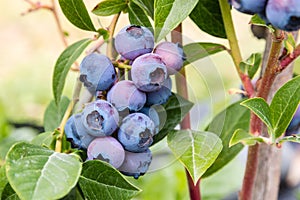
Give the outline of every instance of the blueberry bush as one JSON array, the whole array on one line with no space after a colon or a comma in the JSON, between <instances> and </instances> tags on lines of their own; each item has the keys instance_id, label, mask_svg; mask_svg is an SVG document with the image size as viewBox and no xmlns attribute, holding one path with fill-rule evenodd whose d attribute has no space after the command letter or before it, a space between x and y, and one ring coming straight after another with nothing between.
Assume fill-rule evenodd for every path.
<instances>
[{"instance_id":1,"label":"blueberry bush","mask_svg":"<svg viewBox=\"0 0 300 200\"><path fill-rule=\"evenodd\" d=\"M190 200L201 200L200 182L217 172L229 163L247 146L248 155L243 180L238 196L240 200L257 199L278 199L280 168L280 148L289 142L300 143L300 107L300 76L293 71L293 63L300 54L300 46L297 42L297 32L300 27L300 3L296 0L279 1L231 0L105 0L101 1L89 12L83 0L58 0L59 8L44 5L40 2L36 3L28 1L33 7L29 10L47 9L53 12L59 25L56 9L61 9L66 19L75 27L90 34L92 38L82 38L66 47L56 61L52 76L53 99L45 111L44 132L37 135L30 141L13 142L9 144L9 148L0 164L0 199L114 199L137 199L141 193L147 192L147 188L140 189L136 183L146 177L155 155L151 150L165 141L177 162L181 163L186 174ZM234 65L232 72L238 74L242 88L231 92L239 95L240 99L225 107L210 120L204 129L192 129L190 111L194 104L189 97L188 84L198 87L199 81L190 81L185 70L201 59L224 51L233 61L227 65ZM242 58L235 27L240 25L234 23L232 9L252 16L249 25L255 36L267 40L264 54L253 52L249 58ZM189 34L183 30L186 18L191 19L199 29L212 36L228 41L228 45L207 42L186 42L183 37ZM64 96L64 88L70 69L78 74L74 84L73 96L68 97ZM104 17L111 16L111 24L106 28L92 21L91 15L97 16L99 23ZM121 16L128 17L129 24L125 24L121 30L116 33L115 28ZM0 131L7 132L7 127L2 126ZM62 38L66 37L60 26ZM166 192L168 188L158 188Z\"/></svg>"}]
</instances>

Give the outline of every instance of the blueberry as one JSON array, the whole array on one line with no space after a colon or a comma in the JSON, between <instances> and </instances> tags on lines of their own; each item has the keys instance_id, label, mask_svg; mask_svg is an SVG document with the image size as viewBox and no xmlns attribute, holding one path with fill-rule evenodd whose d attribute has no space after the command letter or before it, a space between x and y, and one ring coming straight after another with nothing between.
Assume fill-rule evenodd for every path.
<instances>
[{"instance_id":1,"label":"blueberry","mask_svg":"<svg viewBox=\"0 0 300 200\"><path fill-rule=\"evenodd\" d=\"M286 135L299 134L300 132L300 108L299 106L295 113L286 131Z\"/></svg>"},{"instance_id":2,"label":"blueberry","mask_svg":"<svg viewBox=\"0 0 300 200\"><path fill-rule=\"evenodd\" d=\"M93 94L98 90L98 91L102 91L107 90L112 86L116 79L116 73L113 65L110 59L104 55L97 53L93 53L88 55L87 55L82 61L80 65L80 76L79 78L81 82L83 82L84 86Z\"/></svg>"},{"instance_id":3,"label":"blueberry","mask_svg":"<svg viewBox=\"0 0 300 200\"><path fill-rule=\"evenodd\" d=\"M160 89L167 77L167 70L165 65L161 57L157 54L152 53L148 53L138 57L132 64L131 75L132 81L134 82L138 89L139 89L146 92L151 92Z\"/></svg>"},{"instance_id":4,"label":"blueberry","mask_svg":"<svg viewBox=\"0 0 300 200\"><path fill-rule=\"evenodd\" d=\"M286 1L278 0L269 0L267 5L266 8L266 16L272 25L280 29L287 31L295 31L299 29L300 27L300 1L298 0L284 0Z\"/></svg>"},{"instance_id":5,"label":"blueberry","mask_svg":"<svg viewBox=\"0 0 300 200\"><path fill-rule=\"evenodd\" d=\"M133 25L129 25L120 30L120 32L116 35L115 40L115 47L118 53L125 58L131 60L133 60L139 56L152 51L154 46L154 37L150 30L148 28L140 26Z\"/></svg>"},{"instance_id":6,"label":"blueberry","mask_svg":"<svg viewBox=\"0 0 300 200\"><path fill-rule=\"evenodd\" d=\"M155 131L156 135L164 126L167 118L167 116L166 112L163 106L159 105L153 105L150 107L144 107L138 112L140 112L146 115L154 122L155 127Z\"/></svg>"},{"instance_id":7,"label":"blueberry","mask_svg":"<svg viewBox=\"0 0 300 200\"><path fill-rule=\"evenodd\" d=\"M98 137L106 136L110 135L118 128L119 116L117 109L111 104L107 101L103 100L97 100L95 101L90 103L84 108L83 113L81 117L83 124L89 134L93 136Z\"/></svg>"},{"instance_id":8,"label":"blueberry","mask_svg":"<svg viewBox=\"0 0 300 200\"><path fill-rule=\"evenodd\" d=\"M144 114L140 113L134 113L130 114L122 120L122 122L118 131L118 139L125 149L126 150L133 152L140 152L144 151L152 144L153 140L153 135L155 135L155 127L154 123L149 117Z\"/></svg>"},{"instance_id":9,"label":"blueberry","mask_svg":"<svg viewBox=\"0 0 300 200\"><path fill-rule=\"evenodd\" d=\"M146 101L146 94L143 92L137 89L137 88L133 82L128 80L122 80L115 84L109 91L107 95L107 99L111 104L115 106L118 111L125 111L123 110L128 109L131 111L137 111L141 109L144 105Z\"/></svg>"},{"instance_id":10,"label":"blueberry","mask_svg":"<svg viewBox=\"0 0 300 200\"><path fill-rule=\"evenodd\" d=\"M133 176L136 179L143 175L147 172L152 160L152 154L150 150L148 148L146 151L138 153L128 152L130 151L125 151L125 158L123 163L118 169L119 171L125 175L129 176Z\"/></svg>"},{"instance_id":11,"label":"blueberry","mask_svg":"<svg viewBox=\"0 0 300 200\"><path fill-rule=\"evenodd\" d=\"M179 43L165 42L160 42L155 48L153 52L161 56L162 60L165 64L167 68L168 74L171 75L177 73L183 67L184 55L183 49Z\"/></svg>"},{"instance_id":12,"label":"blueberry","mask_svg":"<svg viewBox=\"0 0 300 200\"><path fill-rule=\"evenodd\" d=\"M165 81L160 89L156 91L151 92L147 92L146 95L147 99L146 101L146 105L149 106L156 104L162 104L166 103L169 98L172 94L171 90L172 86L172 82L170 77L168 77Z\"/></svg>"},{"instance_id":13,"label":"blueberry","mask_svg":"<svg viewBox=\"0 0 300 200\"><path fill-rule=\"evenodd\" d=\"M71 142L71 146L72 148L76 148L84 150L86 150L91 141L96 137L94 137L88 134L84 126L83 125L81 117L81 113L78 114L75 114L70 117L67 122L65 126L65 135L66 133L67 140Z\"/></svg>"},{"instance_id":14,"label":"blueberry","mask_svg":"<svg viewBox=\"0 0 300 200\"><path fill-rule=\"evenodd\" d=\"M110 136L106 136L108 137L103 137L97 138L92 141L88 147L87 152L88 160L101 160L106 162L110 164L114 167L117 168L121 166L124 160L125 156L125 152L121 144L114 138Z\"/></svg>"},{"instance_id":15,"label":"blueberry","mask_svg":"<svg viewBox=\"0 0 300 200\"><path fill-rule=\"evenodd\" d=\"M234 8L243 13L249 14L264 13L265 7L267 3L268 0L229 0L229 2Z\"/></svg>"}]
</instances>

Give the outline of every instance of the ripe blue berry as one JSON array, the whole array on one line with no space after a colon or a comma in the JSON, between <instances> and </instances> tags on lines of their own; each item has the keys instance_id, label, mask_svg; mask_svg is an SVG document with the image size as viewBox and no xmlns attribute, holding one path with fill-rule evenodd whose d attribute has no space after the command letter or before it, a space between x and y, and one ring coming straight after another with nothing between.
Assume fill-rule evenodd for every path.
<instances>
[{"instance_id":1,"label":"ripe blue berry","mask_svg":"<svg viewBox=\"0 0 300 200\"><path fill-rule=\"evenodd\" d=\"M144 114L140 113L132 113L127 116L123 119L118 132L118 139L125 149L132 152L140 152L144 151L152 144L153 140L153 135L155 135L155 127L154 123L149 117Z\"/></svg>"},{"instance_id":2,"label":"ripe blue berry","mask_svg":"<svg viewBox=\"0 0 300 200\"><path fill-rule=\"evenodd\" d=\"M167 118L167 114L163 106L159 105L155 104L157 105L153 105L150 107L144 107L138 112L140 112L146 115L154 122L155 128L155 133L157 134L164 126Z\"/></svg>"},{"instance_id":3,"label":"ripe blue berry","mask_svg":"<svg viewBox=\"0 0 300 200\"><path fill-rule=\"evenodd\" d=\"M299 106L295 113L286 131L286 135L299 134L300 132L300 108Z\"/></svg>"},{"instance_id":4,"label":"ripe blue berry","mask_svg":"<svg viewBox=\"0 0 300 200\"><path fill-rule=\"evenodd\" d=\"M266 8L266 16L272 25L280 29L288 31L295 31L299 29L300 27L300 1L298 0L284 0L286 1L278 0L269 0L267 5Z\"/></svg>"},{"instance_id":5,"label":"ripe blue berry","mask_svg":"<svg viewBox=\"0 0 300 200\"><path fill-rule=\"evenodd\" d=\"M95 91L100 91L107 90L112 86L116 79L116 73L113 65L110 59L104 55L97 53L93 53L88 55L87 55L82 61L80 65L80 76L79 78L81 82L83 82L84 86L94 95Z\"/></svg>"},{"instance_id":6,"label":"ripe blue berry","mask_svg":"<svg viewBox=\"0 0 300 200\"><path fill-rule=\"evenodd\" d=\"M146 105L149 106L157 104L162 104L166 103L169 98L172 94L171 90L172 86L172 82L169 76L165 81L160 89L156 91L151 92L147 92L146 95L147 96Z\"/></svg>"},{"instance_id":7,"label":"ripe blue berry","mask_svg":"<svg viewBox=\"0 0 300 200\"><path fill-rule=\"evenodd\" d=\"M177 73L182 68L184 59L184 53L182 48L180 44L179 46L179 43L165 42L160 42L155 48L153 52L157 54L161 57L167 68L168 74L171 75Z\"/></svg>"},{"instance_id":8,"label":"ripe blue berry","mask_svg":"<svg viewBox=\"0 0 300 200\"><path fill-rule=\"evenodd\" d=\"M83 113L81 117L83 124L89 134L96 137L108 136L110 135L118 128L119 116L118 112L115 107L108 102L109 101L101 100L97 100L93 102L92 102L85 107L83 111Z\"/></svg>"},{"instance_id":9,"label":"ripe blue berry","mask_svg":"<svg viewBox=\"0 0 300 200\"><path fill-rule=\"evenodd\" d=\"M113 167L117 168L121 166L124 160L125 156L125 152L122 146L115 138L108 136L107 137L103 137L94 139L90 144L88 147L87 152L88 160L96 160L96 159L104 161L111 164Z\"/></svg>"},{"instance_id":10,"label":"ripe blue berry","mask_svg":"<svg viewBox=\"0 0 300 200\"><path fill-rule=\"evenodd\" d=\"M65 132L67 140L71 142L71 144L72 148L76 148L84 150L86 150L88 146L95 137L89 135L83 125L81 118L81 113L73 115L68 119L68 120L65 126Z\"/></svg>"},{"instance_id":11,"label":"ripe blue berry","mask_svg":"<svg viewBox=\"0 0 300 200\"><path fill-rule=\"evenodd\" d=\"M120 30L120 32L116 35L115 40L115 47L117 52L126 59L133 60L139 56L152 51L154 46L154 37L150 30L145 27L133 25L129 25Z\"/></svg>"},{"instance_id":12,"label":"ripe blue berry","mask_svg":"<svg viewBox=\"0 0 300 200\"><path fill-rule=\"evenodd\" d=\"M165 65L161 58L158 54L150 53L137 57L132 64L131 75L132 81L134 82L138 89L139 89L146 92L151 92L160 89L167 77L167 70Z\"/></svg>"},{"instance_id":13,"label":"ripe blue berry","mask_svg":"<svg viewBox=\"0 0 300 200\"><path fill-rule=\"evenodd\" d=\"M229 3L236 9L241 12L248 14L264 13L265 7L267 3L267 0L229 0Z\"/></svg>"},{"instance_id":14,"label":"ripe blue berry","mask_svg":"<svg viewBox=\"0 0 300 200\"><path fill-rule=\"evenodd\" d=\"M143 92L137 89L137 88L133 82L128 80L122 80L115 84L109 91L107 95L107 100L119 111L125 111L123 110L128 109L131 111L137 111L141 109L144 105L146 101L146 94Z\"/></svg>"},{"instance_id":15,"label":"ripe blue berry","mask_svg":"<svg viewBox=\"0 0 300 200\"><path fill-rule=\"evenodd\" d=\"M146 151L138 153L128 152L130 151L125 151L125 158L123 163L118 169L119 171L125 175L129 176L133 176L136 179L143 175L147 172L152 160L152 154L150 150L148 148Z\"/></svg>"}]
</instances>

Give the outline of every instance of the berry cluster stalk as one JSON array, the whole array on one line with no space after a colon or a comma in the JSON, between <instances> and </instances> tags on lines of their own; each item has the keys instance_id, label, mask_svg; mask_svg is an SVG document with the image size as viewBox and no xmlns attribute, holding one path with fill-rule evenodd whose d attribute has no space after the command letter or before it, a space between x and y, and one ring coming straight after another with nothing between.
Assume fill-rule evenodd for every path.
<instances>
[{"instance_id":1,"label":"berry cluster stalk","mask_svg":"<svg viewBox=\"0 0 300 200\"><path fill-rule=\"evenodd\" d=\"M183 67L179 73L175 75L176 79L176 85L177 93L183 97L187 99L188 99L188 90L187 86L185 69ZM194 182L188 171L188 170L185 169L188 185L190 197L191 200L201 200L200 187L200 178L195 184ZM171 36L172 42L182 44L182 26L181 24L178 26L172 31ZM180 128L183 129L189 129L191 128L190 124L190 117L189 112L185 117L180 124Z\"/></svg>"}]
</instances>

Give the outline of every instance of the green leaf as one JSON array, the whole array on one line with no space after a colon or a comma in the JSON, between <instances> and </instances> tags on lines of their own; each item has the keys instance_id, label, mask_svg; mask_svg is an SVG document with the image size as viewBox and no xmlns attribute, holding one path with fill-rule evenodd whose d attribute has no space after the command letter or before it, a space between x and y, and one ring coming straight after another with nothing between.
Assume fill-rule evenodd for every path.
<instances>
[{"instance_id":1,"label":"green leaf","mask_svg":"<svg viewBox=\"0 0 300 200\"><path fill-rule=\"evenodd\" d=\"M256 15L253 15L250 21L250 25L251 24L259 26L262 26L268 28L270 32L274 32L275 30L271 25L267 25L266 23L259 15L255 14Z\"/></svg>"},{"instance_id":2,"label":"green leaf","mask_svg":"<svg viewBox=\"0 0 300 200\"><path fill-rule=\"evenodd\" d=\"M300 143L300 136L298 135L292 135L290 136L286 136L282 138L279 139L278 142L280 144L284 142L291 142Z\"/></svg>"},{"instance_id":3,"label":"green leaf","mask_svg":"<svg viewBox=\"0 0 300 200\"><path fill-rule=\"evenodd\" d=\"M20 128L16 129L7 137L1 141L0 142L0 162L5 159L7 153L11 147L13 145L18 142L23 141L31 141L37 134L35 131L29 128Z\"/></svg>"},{"instance_id":4,"label":"green leaf","mask_svg":"<svg viewBox=\"0 0 300 200\"><path fill-rule=\"evenodd\" d=\"M57 106L55 102L53 99L47 107L44 114L44 125L45 131L52 131L57 128L58 128L66 110L70 102L70 101L67 97L63 96L60 101L58 105Z\"/></svg>"},{"instance_id":5,"label":"green leaf","mask_svg":"<svg viewBox=\"0 0 300 200\"><path fill-rule=\"evenodd\" d=\"M122 11L127 8L127 2L124 0L104 0L106 1L101 1L100 3L96 5L92 11L95 15L102 16L108 16L116 14Z\"/></svg>"},{"instance_id":6,"label":"green leaf","mask_svg":"<svg viewBox=\"0 0 300 200\"><path fill-rule=\"evenodd\" d=\"M133 2L139 6L141 8L153 19L154 19L154 0L132 0L132 2Z\"/></svg>"},{"instance_id":7,"label":"green leaf","mask_svg":"<svg viewBox=\"0 0 300 200\"><path fill-rule=\"evenodd\" d=\"M4 191L4 189L8 182L6 175L6 173L5 166L1 166L0 169L0 199L1 199L3 191Z\"/></svg>"},{"instance_id":8,"label":"green leaf","mask_svg":"<svg viewBox=\"0 0 300 200\"><path fill-rule=\"evenodd\" d=\"M62 10L67 19L74 25L79 28L84 30L91 31L96 31L96 30L91 20L87 10L83 1L84 0L59 0L59 3Z\"/></svg>"},{"instance_id":9,"label":"green leaf","mask_svg":"<svg viewBox=\"0 0 300 200\"><path fill-rule=\"evenodd\" d=\"M77 185L76 187L71 190L71 192L69 192L66 196L59 200L84 200L80 191L79 190L79 186Z\"/></svg>"},{"instance_id":10,"label":"green leaf","mask_svg":"<svg viewBox=\"0 0 300 200\"><path fill-rule=\"evenodd\" d=\"M154 20L155 28L154 32L155 40L158 41L162 40L166 35L180 24L191 12L196 5L198 1L196 0L184 0L186 1L178 0L155 0L154 5L155 12L154 15Z\"/></svg>"},{"instance_id":11,"label":"green leaf","mask_svg":"<svg viewBox=\"0 0 300 200\"><path fill-rule=\"evenodd\" d=\"M214 163L205 173L201 178L207 177L211 175L223 167L229 162L241 151L244 146L240 144L238 144L232 147L229 147L229 142L235 130L239 129L248 130L249 126L250 116L250 110L240 105L240 101L231 105L216 116L208 126L207 131L212 132L216 134L221 138L223 145L223 149Z\"/></svg>"},{"instance_id":12,"label":"green leaf","mask_svg":"<svg viewBox=\"0 0 300 200\"><path fill-rule=\"evenodd\" d=\"M108 40L110 35L109 31L103 28L101 28L96 31L100 34L99 35L103 36L103 38L106 42Z\"/></svg>"},{"instance_id":13,"label":"green leaf","mask_svg":"<svg viewBox=\"0 0 300 200\"><path fill-rule=\"evenodd\" d=\"M239 66L241 70L245 73L247 73L250 79L252 79L256 73L259 68L260 65L262 60L262 57L260 53L254 53L256 54L251 54L251 56L245 61L241 62Z\"/></svg>"},{"instance_id":14,"label":"green leaf","mask_svg":"<svg viewBox=\"0 0 300 200\"><path fill-rule=\"evenodd\" d=\"M300 100L300 76L297 76L285 84L278 90L274 96L270 106L271 114L271 120L273 125L275 137L277 138L279 137L284 133L288 126L299 104Z\"/></svg>"},{"instance_id":15,"label":"green leaf","mask_svg":"<svg viewBox=\"0 0 300 200\"><path fill-rule=\"evenodd\" d=\"M220 44L210 43L204 43L200 42L198 43L190 43L184 46L183 47L184 53L186 54L186 58L185 65L189 63L191 63L195 61L203 58L208 56L228 49L226 47Z\"/></svg>"},{"instance_id":16,"label":"green leaf","mask_svg":"<svg viewBox=\"0 0 300 200\"><path fill-rule=\"evenodd\" d=\"M128 14L130 23L133 24L142 26L147 27L151 29L152 32L153 30L152 26L146 14L143 9L141 9L138 5L133 2L130 2L129 5Z\"/></svg>"},{"instance_id":17,"label":"green leaf","mask_svg":"<svg viewBox=\"0 0 300 200\"><path fill-rule=\"evenodd\" d=\"M193 103L176 94L173 93L165 104L163 104L164 110L160 109L159 111L163 112L162 113L158 112L160 116L161 115L167 115L166 118L165 122L162 129L153 137L153 141L152 145L153 145L160 141L181 122L184 117L190 110L193 106Z\"/></svg>"},{"instance_id":18,"label":"green leaf","mask_svg":"<svg viewBox=\"0 0 300 200\"><path fill-rule=\"evenodd\" d=\"M211 35L222 38L226 38L226 34L220 7L219 2L220 1L204 0L200 0L202 1L198 1L198 3L194 9L189 16L198 27L205 32Z\"/></svg>"},{"instance_id":19,"label":"green leaf","mask_svg":"<svg viewBox=\"0 0 300 200\"><path fill-rule=\"evenodd\" d=\"M296 46L295 38L294 37L292 33L287 33L287 37L284 41L284 47L286 48L287 52L287 54L289 54L293 53Z\"/></svg>"},{"instance_id":20,"label":"green leaf","mask_svg":"<svg viewBox=\"0 0 300 200\"><path fill-rule=\"evenodd\" d=\"M79 160L74 156L66 154L54 152L54 151L35 145L30 144L23 142L21 142L14 145L7 154L6 161L6 175L12 187L21 199L27 200L42 199L57 199L66 195L77 183L81 170L82 166Z\"/></svg>"},{"instance_id":21,"label":"green leaf","mask_svg":"<svg viewBox=\"0 0 300 200\"><path fill-rule=\"evenodd\" d=\"M1 196L1 200L18 200L20 199L9 183L7 183L3 191L2 196L0 195Z\"/></svg>"},{"instance_id":22,"label":"green leaf","mask_svg":"<svg viewBox=\"0 0 300 200\"><path fill-rule=\"evenodd\" d=\"M59 57L55 64L54 71L52 79L52 86L55 102L58 106L60 101L66 78L68 73L71 66L81 54L84 50L90 43L93 40L89 39L84 39L74 43L65 49Z\"/></svg>"},{"instance_id":23,"label":"green leaf","mask_svg":"<svg viewBox=\"0 0 300 200\"><path fill-rule=\"evenodd\" d=\"M31 142L32 144L42 146L51 147L51 145L54 139L55 139L54 136L53 132L43 132L45 133L41 133L34 138L33 139Z\"/></svg>"},{"instance_id":24,"label":"green leaf","mask_svg":"<svg viewBox=\"0 0 300 200\"><path fill-rule=\"evenodd\" d=\"M246 131L241 129L237 129L234 133L229 143L229 145L230 147L239 143L242 143L244 145L254 145L258 142L263 143L268 143L270 142L269 138L267 138L260 136L257 137L250 134Z\"/></svg>"},{"instance_id":25,"label":"green leaf","mask_svg":"<svg viewBox=\"0 0 300 200\"><path fill-rule=\"evenodd\" d=\"M195 184L204 173L213 163L216 159L222 149L222 142L220 138L216 134L208 132L204 132L189 130L181 130L177 131L174 131L168 134L168 145L177 158L182 162L189 172Z\"/></svg>"},{"instance_id":26,"label":"green leaf","mask_svg":"<svg viewBox=\"0 0 300 200\"><path fill-rule=\"evenodd\" d=\"M83 168L82 173L79 180L79 185L84 195L84 199L95 200L101 199L110 200L121 199L123 200L130 199L136 195L140 190L127 181L121 174L121 173L108 164L99 160L95 160L91 161L88 161L83 164Z\"/></svg>"},{"instance_id":27,"label":"green leaf","mask_svg":"<svg viewBox=\"0 0 300 200\"><path fill-rule=\"evenodd\" d=\"M250 98L252 99L248 99L242 102L241 105L246 107L248 108L265 123L269 130L273 130L273 128L270 114L271 114L270 108L266 101L262 98Z\"/></svg>"}]
</instances>

